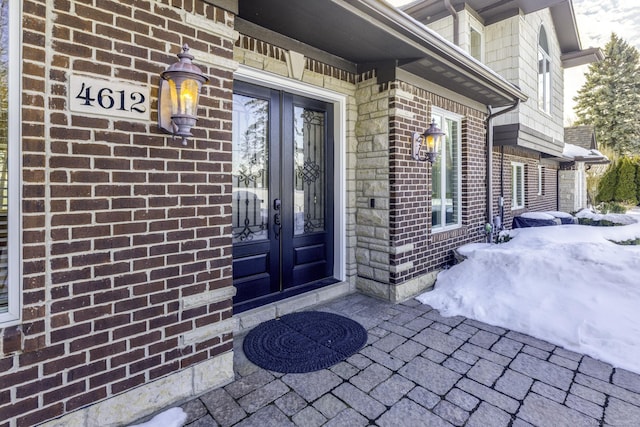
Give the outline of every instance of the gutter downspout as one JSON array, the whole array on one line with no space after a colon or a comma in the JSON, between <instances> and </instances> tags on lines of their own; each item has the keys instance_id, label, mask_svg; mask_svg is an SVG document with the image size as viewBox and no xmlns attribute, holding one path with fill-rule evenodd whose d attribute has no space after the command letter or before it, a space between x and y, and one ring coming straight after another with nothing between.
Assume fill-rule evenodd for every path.
<instances>
[{"instance_id":1,"label":"gutter downspout","mask_svg":"<svg viewBox=\"0 0 640 427\"><path fill-rule=\"evenodd\" d=\"M487 233L488 243L492 243L495 231L493 225L493 188L492 184L493 172L493 124L492 122L493 118L511 111L517 108L521 99L517 99L514 104L498 111L493 111L492 107L488 105L488 110L489 114L486 119L486 129L487 127L486 140L487 151L486 166L487 176L486 180L487 190L486 188L487 198L487 229L491 231Z\"/></svg>"},{"instance_id":2,"label":"gutter downspout","mask_svg":"<svg viewBox=\"0 0 640 427\"><path fill-rule=\"evenodd\" d=\"M443 0L446 8L447 8L453 19L453 42L456 46L460 46L459 41L459 22L458 15L455 9L451 3L451 0Z\"/></svg>"}]
</instances>

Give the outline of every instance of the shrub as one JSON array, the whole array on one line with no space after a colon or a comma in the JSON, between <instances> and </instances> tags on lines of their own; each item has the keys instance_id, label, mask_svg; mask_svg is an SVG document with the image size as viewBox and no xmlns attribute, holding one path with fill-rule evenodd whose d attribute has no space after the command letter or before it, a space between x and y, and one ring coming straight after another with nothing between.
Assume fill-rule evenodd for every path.
<instances>
[{"instance_id":1,"label":"shrub","mask_svg":"<svg viewBox=\"0 0 640 427\"><path fill-rule=\"evenodd\" d=\"M508 232L509 231L501 231L496 237L496 243L501 244L499 243L504 243L509 242L512 238Z\"/></svg>"},{"instance_id":2,"label":"shrub","mask_svg":"<svg viewBox=\"0 0 640 427\"><path fill-rule=\"evenodd\" d=\"M637 239L630 239L622 241L616 241L612 240L612 242L621 245L640 245L640 238L635 238Z\"/></svg>"},{"instance_id":3,"label":"shrub","mask_svg":"<svg viewBox=\"0 0 640 427\"><path fill-rule=\"evenodd\" d=\"M622 214L626 213L627 209L625 205L615 202L604 202L597 206L597 211L604 214L611 213L618 213Z\"/></svg>"},{"instance_id":4,"label":"shrub","mask_svg":"<svg viewBox=\"0 0 640 427\"><path fill-rule=\"evenodd\" d=\"M636 167L636 175L635 179L636 189L636 197L639 202L640 200L640 157L636 157L635 159Z\"/></svg>"},{"instance_id":5,"label":"shrub","mask_svg":"<svg viewBox=\"0 0 640 427\"><path fill-rule=\"evenodd\" d=\"M607 170L600 180L598 187L598 193L596 197L596 203L605 202L610 202L614 200L615 191L617 183L618 177L617 165L613 163L609 165Z\"/></svg>"},{"instance_id":6,"label":"shrub","mask_svg":"<svg viewBox=\"0 0 640 427\"><path fill-rule=\"evenodd\" d=\"M634 206L638 204L636 182L636 165L630 158L625 157L618 163L617 172L617 181L613 200Z\"/></svg>"}]
</instances>

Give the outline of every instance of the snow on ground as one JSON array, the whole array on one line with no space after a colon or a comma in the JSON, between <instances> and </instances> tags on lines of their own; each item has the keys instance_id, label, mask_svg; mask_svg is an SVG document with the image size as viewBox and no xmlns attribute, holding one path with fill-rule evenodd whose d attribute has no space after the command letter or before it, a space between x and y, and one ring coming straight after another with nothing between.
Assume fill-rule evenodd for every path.
<instances>
[{"instance_id":1,"label":"snow on ground","mask_svg":"<svg viewBox=\"0 0 640 427\"><path fill-rule=\"evenodd\" d=\"M150 420L144 423L128 426L131 427L179 427L183 426L187 419L187 414L180 408L172 408L162 412L155 416Z\"/></svg>"},{"instance_id":2,"label":"snow on ground","mask_svg":"<svg viewBox=\"0 0 640 427\"><path fill-rule=\"evenodd\" d=\"M435 290L419 295L418 300L439 310L442 315L449 316L460 315L543 339L573 351L586 354L621 368L640 373L640 246L624 246L611 242L640 238L640 211L636 210L633 215L606 217L630 225L603 227L571 225L516 229L509 232L513 240L500 244L469 244L460 249L467 259L438 275Z\"/></svg>"}]
</instances>

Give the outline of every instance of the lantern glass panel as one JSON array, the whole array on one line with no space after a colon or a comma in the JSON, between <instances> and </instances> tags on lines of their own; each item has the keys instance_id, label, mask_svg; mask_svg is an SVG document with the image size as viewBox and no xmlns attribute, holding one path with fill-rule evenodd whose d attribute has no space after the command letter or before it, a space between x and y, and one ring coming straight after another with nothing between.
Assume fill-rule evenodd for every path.
<instances>
[{"instance_id":1,"label":"lantern glass panel","mask_svg":"<svg viewBox=\"0 0 640 427\"><path fill-rule=\"evenodd\" d=\"M167 80L167 83L169 87L169 91L171 102L171 115L179 114L178 113L179 109L178 108L178 88L176 87L176 83L175 81L171 79L172 80Z\"/></svg>"},{"instance_id":2,"label":"lantern glass panel","mask_svg":"<svg viewBox=\"0 0 640 427\"><path fill-rule=\"evenodd\" d=\"M187 79L182 82L181 86L180 95L180 103L179 114L195 116L197 108L198 103L199 89L200 85L199 82L193 79Z\"/></svg>"}]
</instances>

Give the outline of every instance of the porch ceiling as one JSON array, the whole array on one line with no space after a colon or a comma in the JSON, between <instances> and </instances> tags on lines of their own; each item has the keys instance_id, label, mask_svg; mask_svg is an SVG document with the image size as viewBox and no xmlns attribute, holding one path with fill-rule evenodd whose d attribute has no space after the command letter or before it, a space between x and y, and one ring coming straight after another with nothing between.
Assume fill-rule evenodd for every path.
<instances>
[{"instance_id":1,"label":"porch ceiling","mask_svg":"<svg viewBox=\"0 0 640 427\"><path fill-rule=\"evenodd\" d=\"M433 32L403 13L379 0L239 0L239 18L355 64L359 72L384 64L385 69L399 67L416 75L486 105L499 106L510 105L517 99L526 100L526 96L514 86L497 74Z\"/></svg>"}]
</instances>

